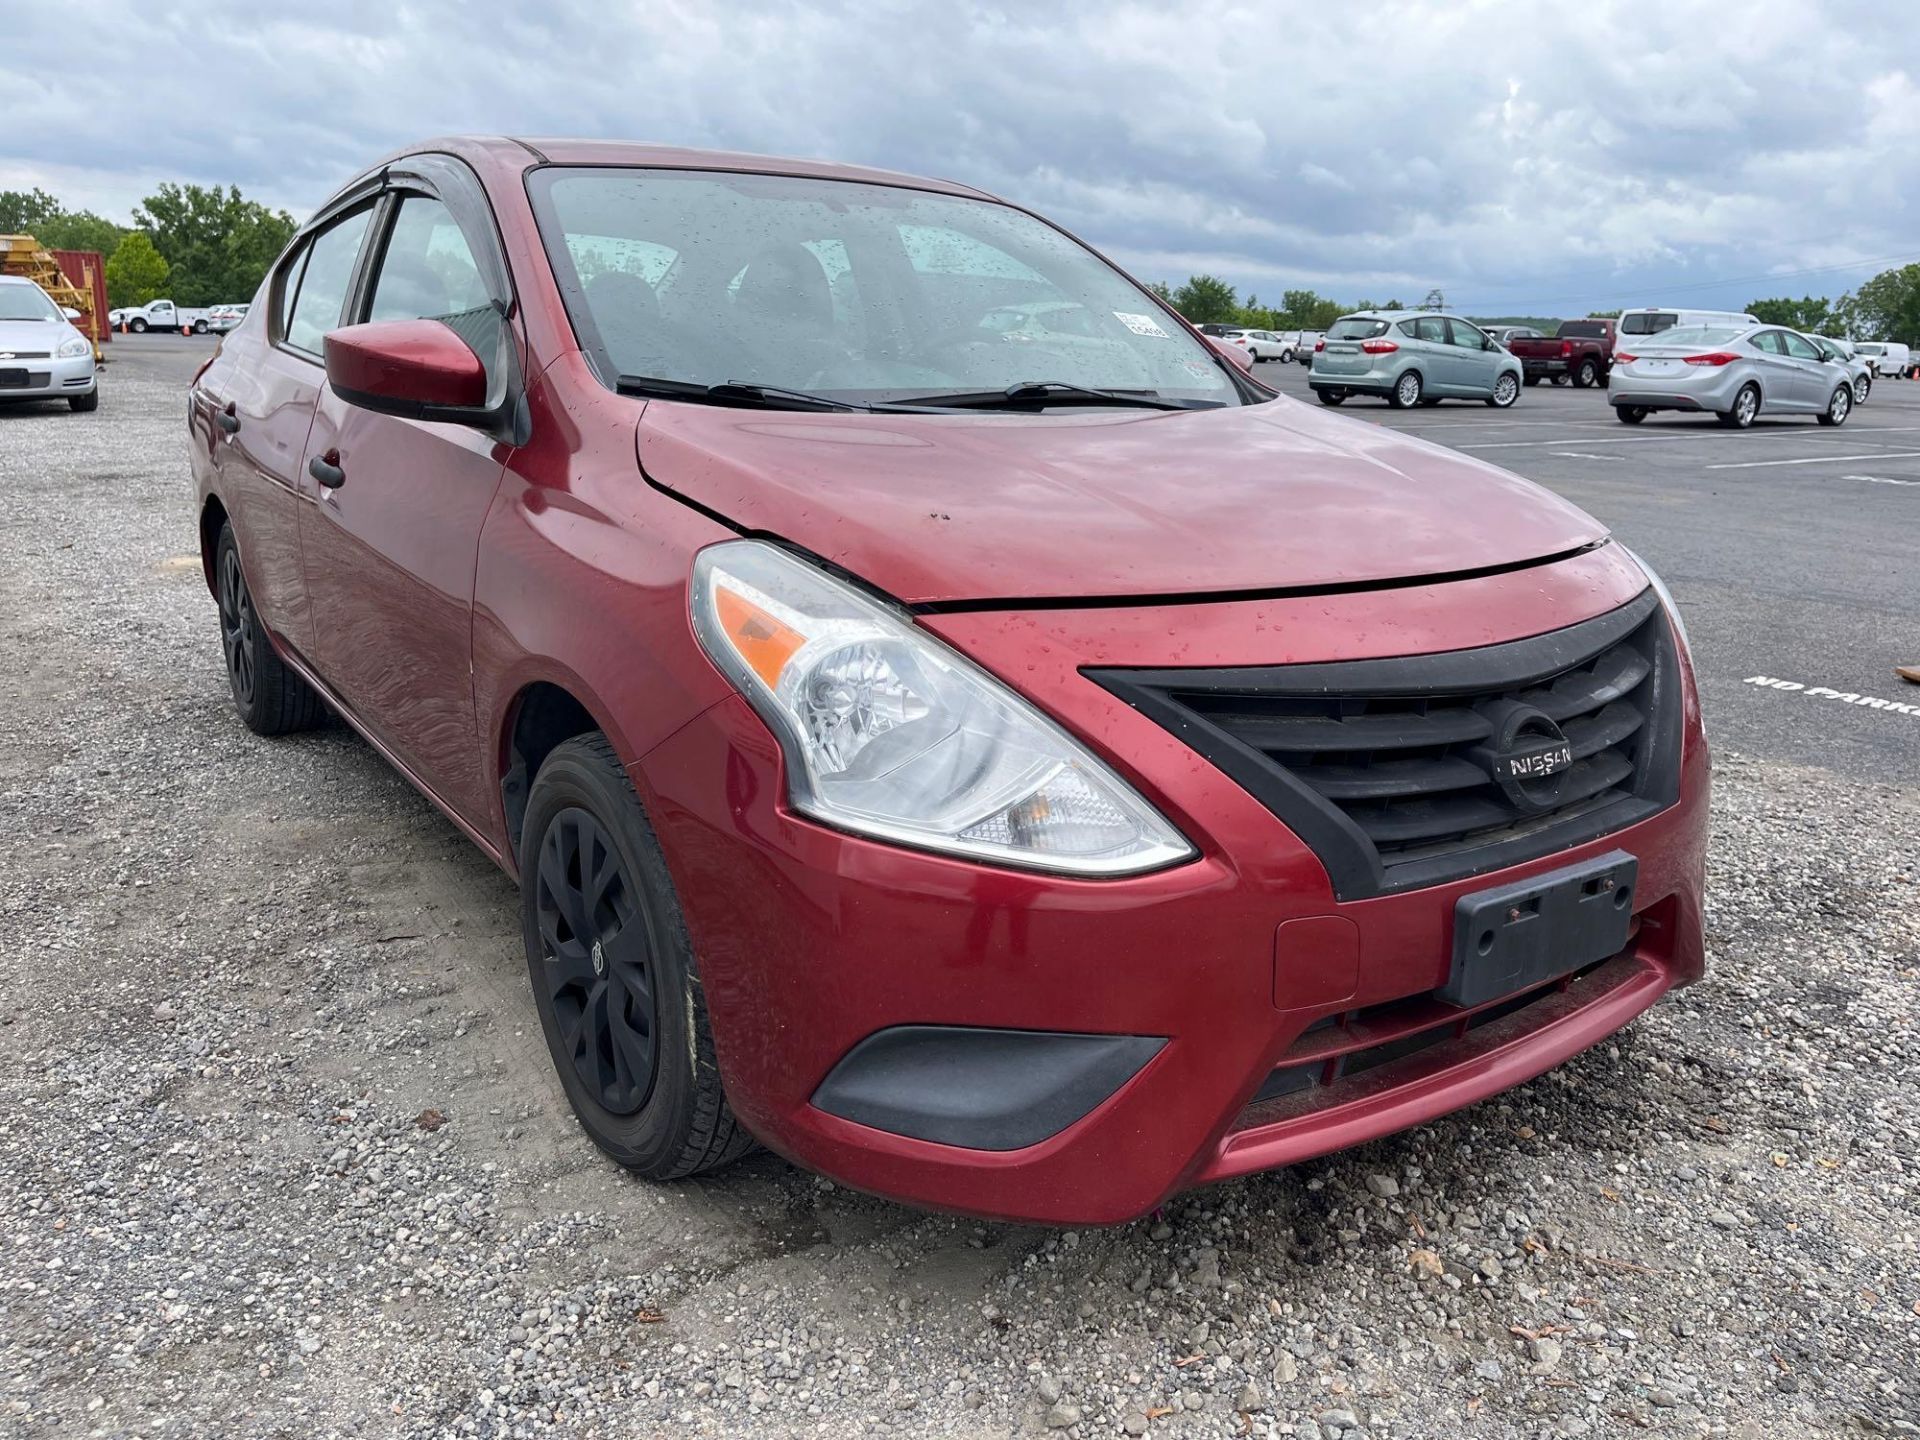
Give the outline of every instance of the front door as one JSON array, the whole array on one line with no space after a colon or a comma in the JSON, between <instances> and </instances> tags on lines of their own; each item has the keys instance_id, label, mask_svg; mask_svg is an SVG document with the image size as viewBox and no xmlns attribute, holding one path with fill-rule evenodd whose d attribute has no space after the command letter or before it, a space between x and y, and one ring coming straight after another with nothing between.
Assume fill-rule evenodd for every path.
<instances>
[{"instance_id":1,"label":"front door","mask_svg":"<svg viewBox=\"0 0 1920 1440\"><path fill-rule=\"evenodd\" d=\"M471 606L479 536L511 447L472 426L385 416L349 405L328 389L320 395L302 477L313 502L304 508L302 543L318 632L319 670L357 719L453 811L477 826L490 814L493 783L477 740L471 676ZM382 203L375 249L350 320L450 318L463 333L505 323L475 261L471 241L438 197L409 190Z\"/></svg>"},{"instance_id":2,"label":"front door","mask_svg":"<svg viewBox=\"0 0 1920 1440\"><path fill-rule=\"evenodd\" d=\"M1786 354L1796 371L1797 397L1804 406L1815 411L1823 411L1838 384L1819 350L1802 335L1783 330L1780 334Z\"/></svg>"},{"instance_id":3,"label":"front door","mask_svg":"<svg viewBox=\"0 0 1920 1440\"><path fill-rule=\"evenodd\" d=\"M1501 353L1481 331L1465 321L1449 317L1447 321L1452 349L1457 358L1459 382L1466 392L1480 399L1491 395Z\"/></svg>"}]
</instances>

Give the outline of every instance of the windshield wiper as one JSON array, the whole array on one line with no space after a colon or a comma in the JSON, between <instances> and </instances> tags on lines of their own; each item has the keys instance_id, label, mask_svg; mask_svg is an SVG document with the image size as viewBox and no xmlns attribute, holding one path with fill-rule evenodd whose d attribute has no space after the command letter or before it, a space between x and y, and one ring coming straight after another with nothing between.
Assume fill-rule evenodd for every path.
<instances>
[{"instance_id":1,"label":"windshield wiper","mask_svg":"<svg viewBox=\"0 0 1920 1440\"><path fill-rule=\"evenodd\" d=\"M791 389L748 382L729 381L711 385L694 382L622 374L616 380L617 391L627 395L723 403L743 403L776 409L831 411L870 411L872 406Z\"/></svg>"},{"instance_id":2,"label":"windshield wiper","mask_svg":"<svg viewBox=\"0 0 1920 1440\"><path fill-rule=\"evenodd\" d=\"M974 409L1029 408L1055 402L1168 410L1218 408L1219 402L1172 400L1152 390L1097 389L1059 381L1021 381L999 390L925 395L897 402L906 405Z\"/></svg>"}]
</instances>

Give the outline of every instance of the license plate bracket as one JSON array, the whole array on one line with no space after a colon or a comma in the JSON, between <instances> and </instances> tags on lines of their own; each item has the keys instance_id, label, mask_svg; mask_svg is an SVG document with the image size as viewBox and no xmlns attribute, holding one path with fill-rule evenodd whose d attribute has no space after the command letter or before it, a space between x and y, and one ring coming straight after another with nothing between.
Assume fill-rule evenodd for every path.
<instances>
[{"instance_id":1,"label":"license plate bracket","mask_svg":"<svg viewBox=\"0 0 1920 1440\"><path fill-rule=\"evenodd\" d=\"M18 368L0 368L0 388L25 388L28 384L28 372L24 367Z\"/></svg>"},{"instance_id":2,"label":"license plate bracket","mask_svg":"<svg viewBox=\"0 0 1920 1440\"><path fill-rule=\"evenodd\" d=\"M1637 881L1637 858L1615 849L1588 860L1526 880L1462 896L1456 903L1452 965L1447 982L1436 992L1441 999L1464 1008L1476 1007L1579 970L1624 948L1631 928L1633 892Z\"/></svg>"}]
</instances>

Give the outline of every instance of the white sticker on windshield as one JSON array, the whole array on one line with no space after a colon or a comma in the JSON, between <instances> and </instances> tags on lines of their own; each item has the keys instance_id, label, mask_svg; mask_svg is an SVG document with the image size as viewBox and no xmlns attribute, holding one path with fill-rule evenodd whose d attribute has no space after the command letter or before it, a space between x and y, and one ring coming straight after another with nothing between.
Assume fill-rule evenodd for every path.
<instances>
[{"instance_id":1,"label":"white sticker on windshield","mask_svg":"<svg viewBox=\"0 0 1920 1440\"><path fill-rule=\"evenodd\" d=\"M1151 315L1112 311L1116 319L1136 334L1161 338L1172 338L1168 333Z\"/></svg>"}]
</instances>

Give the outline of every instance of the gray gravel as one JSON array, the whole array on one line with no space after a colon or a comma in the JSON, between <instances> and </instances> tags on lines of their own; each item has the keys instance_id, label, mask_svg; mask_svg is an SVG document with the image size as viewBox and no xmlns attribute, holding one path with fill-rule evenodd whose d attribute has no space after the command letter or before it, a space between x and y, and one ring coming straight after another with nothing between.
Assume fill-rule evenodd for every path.
<instances>
[{"instance_id":1,"label":"gray gravel","mask_svg":"<svg viewBox=\"0 0 1920 1440\"><path fill-rule=\"evenodd\" d=\"M1920 947L1920 795L1721 754L1710 917L1713 974L1611 1044L1500 1100L1352 1154L1184 1197L1160 1216L1111 1232L1053 1232L932 1217L853 1194L760 1155L717 1178L671 1188L635 1183L602 1161L569 1121L528 1003L509 887L445 822L342 728L279 744L250 738L230 716L188 514L178 351L126 347L98 414L0 413L0 835L0 1434L79 1436L783 1435L1464 1437L1920 1434L1919 1049L1912 1004Z\"/></svg>"}]
</instances>

